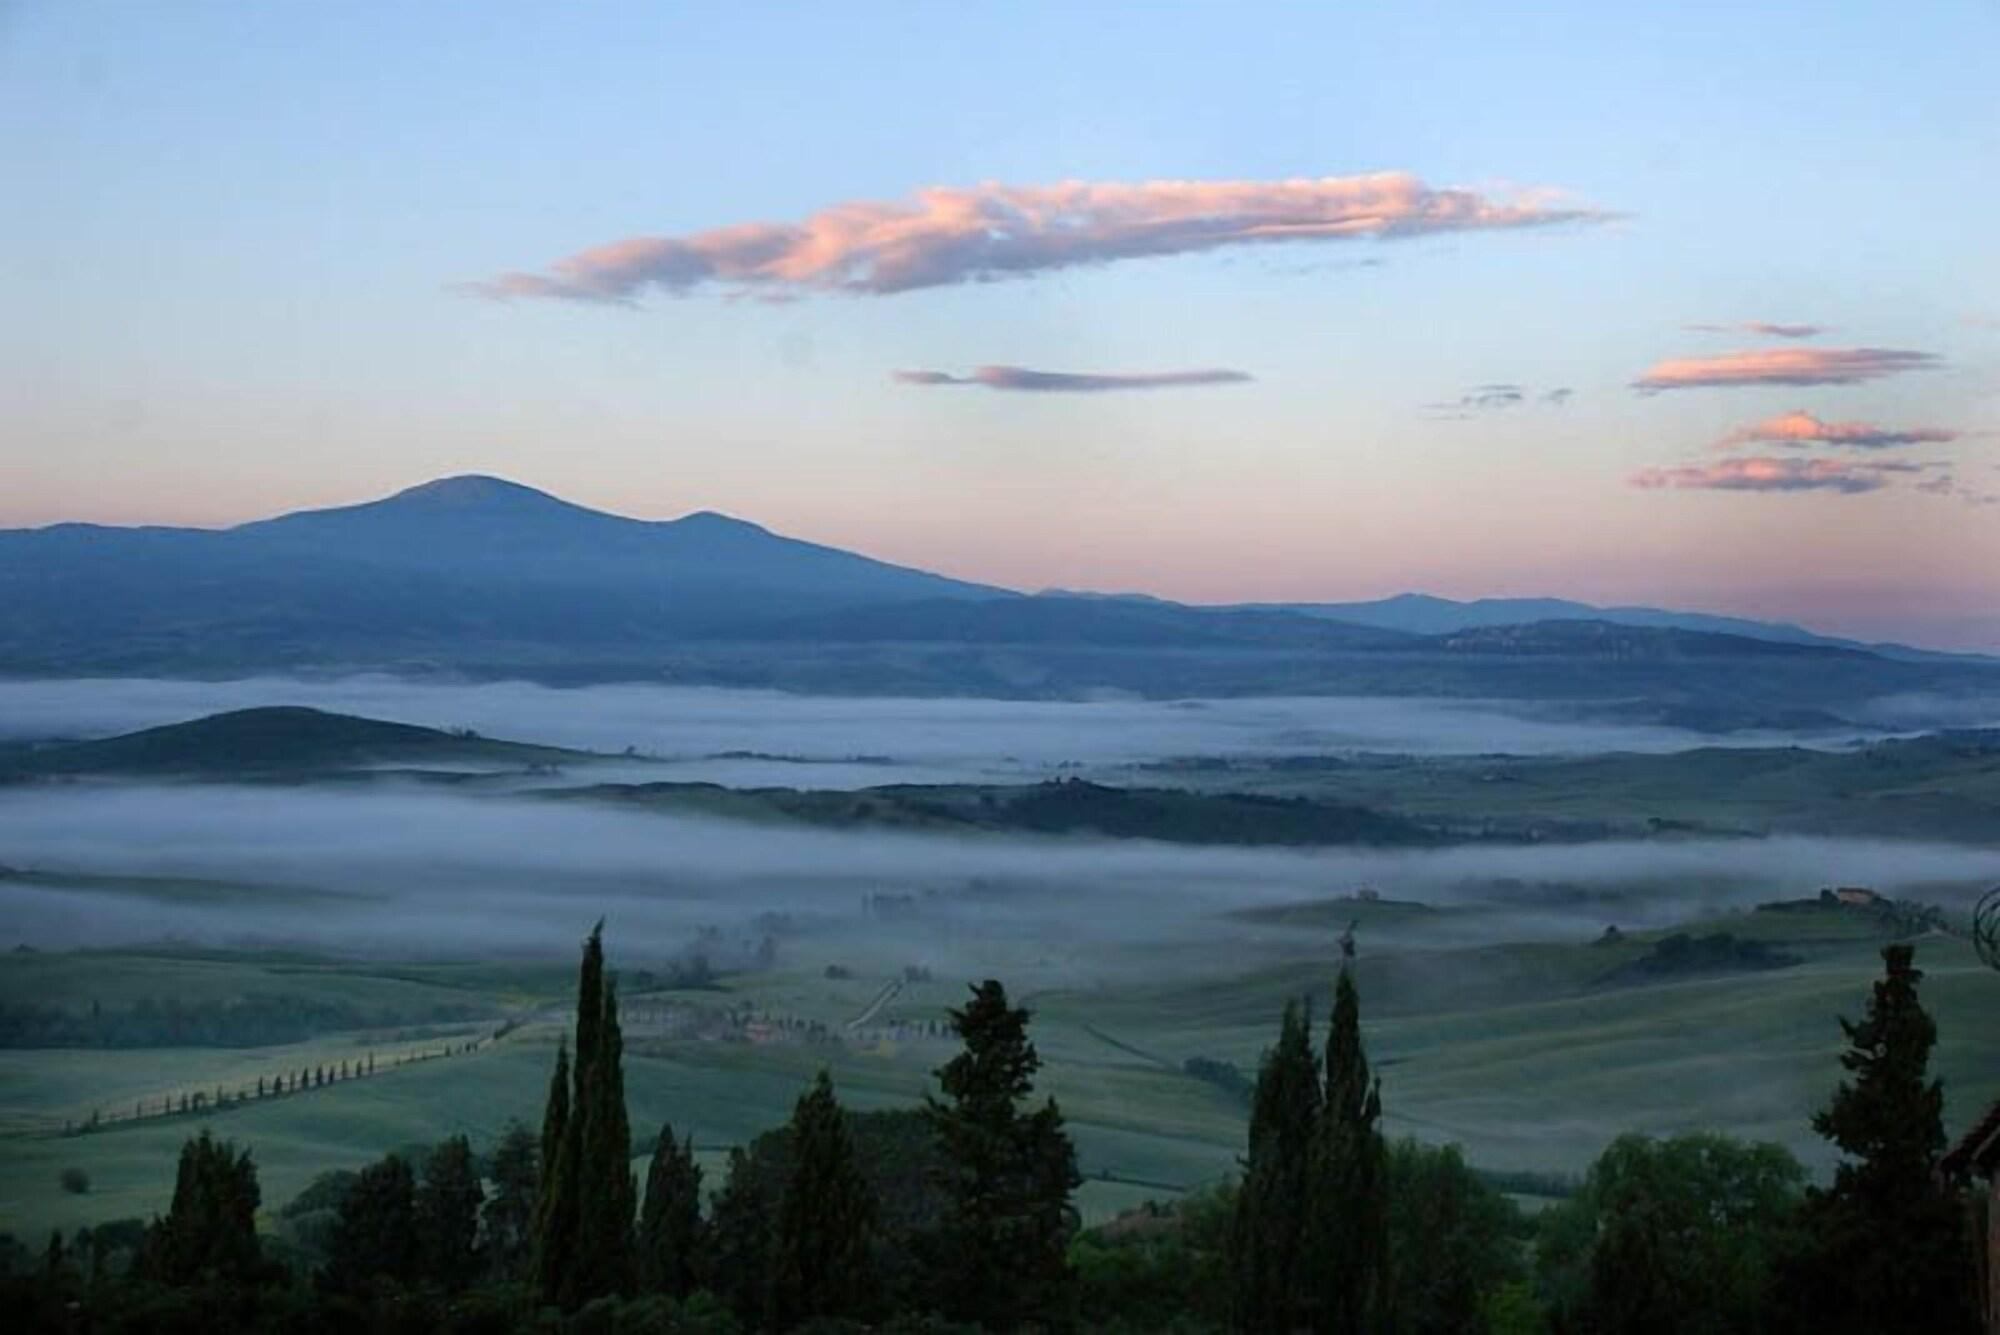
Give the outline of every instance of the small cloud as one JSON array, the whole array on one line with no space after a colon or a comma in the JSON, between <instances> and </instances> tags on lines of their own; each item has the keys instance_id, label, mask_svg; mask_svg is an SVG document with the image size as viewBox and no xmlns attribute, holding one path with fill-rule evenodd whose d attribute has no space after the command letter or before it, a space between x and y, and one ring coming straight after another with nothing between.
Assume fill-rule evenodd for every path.
<instances>
[{"instance_id":1,"label":"small cloud","mask_svg":"<svg viewBox=\"0 0 2000 1335\"><path fill-rule=\"evenodd\" d=\"M1642 489L1678 489L1766 492L1831 491L1850 495L1878 490L1889 484L1890 475L1923 472L1927 465L1892 463L1862 463L1826 459L1786 458L1761 456L1723 460L1710 464L1644 469L1630 477L1631 484Z\"/></svg>"},{"instance_id":2,"label":"small cloud","mask_svg":"<svg viewBox=\"0 0 2000 1335\"><path fill-rule=\"evenodd\" d=\"M1632 388L1648 393L1674 389L1752 385L1808 386L1859 383L1909 371L1933 368L1940 359L1934 354L1909 350L1874 348L1835 349L1815 348L1772 348L1734 351L1711 356L1663 359L1632 382Z\"/></svg>"},{"instance_id":3,"label":"small cloud","mask_svg":"<svg viewBox=\"0 0 2000 1335\"><path fill-rule=\"evenodd\" d=\"M1828 326L1799 323L1778 323L1762 321L1731 323L1697 323L1684 326L1690 331L1710 333L1749 333L1761 336L1795 339L1810 338L1830 331Z\"/></svg>"},{"instance_id":4,"label":"small cloud","mask_svg":"<svg viewBox=\"0 0 2000 1335\"><path fill-rule=\"evenodd\" d=\"M831 206L796 222L750 221L677 236L636 236L592 247L553 262L542 272L509 272L456 290L497 299L542 298L629 305L650 289L680 295L715 283L753 292L881 294L1044 273L1072 267L1283 242L1334 242L1609 221L1614 214L1560 203L1547 189L1501 197L1463 188L1435 188L1406 171L1347 176L1259 181L1064 182L1042 185L930 186L903 202L858 201Z\"/></svg>"},{"instance_id":5,"label":"small cloud","mask_svg":"<svg viewBox=\"0 0 2000 1335\"><path fill-rule=\"evenodd\" d=\"M1217 368L1145 373L1100 374L1035 370L1016 366L992 365L977 367L969 375L959 376L936 370L901 370L891 373L897 383L921 386L981 386L998 391L1084 393L1246 383L1255 379L1245 371Z\"/></svg>"},{"instance_id":6,"label":"small cloud","mask_svg":"<svg viewBox=\"0 0 2000 1335\"><path fill-rule=\"evenodd\" d=\"M1563 406L1573 394L1568 387L1560 387L1539 393L1519 384L1497 382L1472 386L1454 399L1430 403L1423 406L1427 415L1447 420L1465 420L1477 413L1497 411L1513 408L1532 400L1550 406Z\"/></svg>"},{"instance_id":7,"label":"small cloud","mask_svg":"<svg viewBox=\"0 0 2000 1335\"><path fill-rule=\"evenodd\" d=\"M2000 492L1980 492L1972 490L1961 483L1955 473L1946 471L1915 484L1913 489L1927 494L1956 499L1969 506L1978 507L2000 505Z\"/></svg>"},{"instance_id":8,"label":"small cloud","mask_svg":"<svg viewBox=\"0 0 2000 1335\"><path fill-rule=\"evenodd\" d=\"M1959 438L1960 433L1954 430L1932 427L1891 428L1864 421L1826 422L1803 410L1797 410L1736 429L1717 442L1716 449L1727 449L1746 444L1778 444L1794 446L1828 445L1875 449L1921 444L1948 443Z\"/></svg>"}]
</instances>

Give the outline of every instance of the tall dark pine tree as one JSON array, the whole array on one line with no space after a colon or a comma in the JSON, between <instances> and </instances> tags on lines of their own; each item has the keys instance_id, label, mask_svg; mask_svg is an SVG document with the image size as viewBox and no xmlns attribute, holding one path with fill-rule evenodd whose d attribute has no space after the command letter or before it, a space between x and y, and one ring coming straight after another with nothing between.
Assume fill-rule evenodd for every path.
<instances>
[{"instance_id":1,"label":"tall dark pine tree","mask_svg":"<svg viewBox=\"0 0 2000 1335\"><path fill-rule=\"evenodd\" d=\"M691 1140L675 1141L671 1125L663 1125L651 1160L638 1232L637 1257L640 1287L645 1291L683 1298L695 1287L704 1243L700 1196L702 1172L693 1159Z\"/></svg>"},{"instance_id":2,"label":"tall dark pine tree","mask_svg":"<svg viewBox=\"0 0 2000 1335\"><path fill-rule=\"evenodd\" d=\"M950 1167L945 1187L951 1205L941 1231L936 1273L941 1307L954 1318L998 1329L1066 1325L1075 1291L1067 1254L1078 1223L1070 1195L1079 1181L1073 1148L1053 1098L1024 1113L1041 1062L1026 1034L1029 1012L1010 1005L1000 982L988 980L975 987L969 1005L950 1014L953 1028L963 1040L964 1050L937 1072L945 1100L929 1099L926 1110Z\"/></svg>"},{"instance_id":3,"label":"tall dark pine tree","mask_svg":"<svg viewBox=\"0 0 2000 1335\"><path fill-rule=\"evenodd\" d=\"M575 1251L576 1217L574 1161L564 1159L573 1112L571 1105L572 1066L566 1037L559 1045L542 1127L539 1188L533 1223L532 1257L536 1284L545 1299L553 1301L558 1297L562 1277L568 1270Z\"/></svg>"},{"instance_id":4,"label":"tall dark pine tree","mask_svg":"<svg viewBox=\"0 0 2000 1335\"><path fill-rule=\"evenodd\" d=\"M482 1265L479 1249L480 1209L486 1196L466 1136L458 1135L449 1138L430 1154L416 1192L415 1211L425 1277L453 1293L468 1287L477 1277Z\"/></svg>"},{"instance_id":5,"label":"tall dark pine tree","mask_svg":"<svg viewBox=\"0 0 2000 1335\"><path fill-rule=\"evenodd\" d=\"M1900 944L1884 947L1885 975L1875 985L1863 1021L1839 1021L1849 1045L1840 1062L1849 1073L1813 1126L1845 1154L1830 1189L1808 1194L1804 1250L1786 1278L1782 1306L1797 1330L1833 1333L1909 1330L1954 1335L1975 1329L1964 1209L1935 1169L1946 1144L1941 1081L1925 1078L1937 1028L1920 1003L1913 946Z\"/></svg>"},{"instance_id":6,"label":"tall dark pine tree","mask_svg":"<svg viewBox=\"0 0 2000 1335\"><path fill-rule=\"evenodd\" d=\"M773 1230L769 1278L769 1324L785 1331L814 1318L855 1319L867 1316L875 1295L868 1254L878 1208L856 1161L851 1136L827 1072L822 1069L811 1089L798 1100L789 1128L794 1157L793 1170L781 1198Z\"/></svg>"},{"instance_id":7,"label":"tall dark pine tree","mask_svg":"<svg viewBox=\"0 0 2000 1335\"><path fill-rule=\"evenodd\" d=\"M1311 1297L1311 1325L1320 1335L1362 1335L1382 1329L1386 1294L1386 1151L1379 1125L1381 1113L1379 1082L1371 1075L1360 1034L1358 993L1350 969L1343 968L1337 982L1325 1057L1326 1082L1321 1114L1308 1161L1311 1197L1305 1244Z\"/></svg>"},{"instance_id":8,"label":"tall dark pine tree","mask_svg":"<svg viewBox=\"0 0 2000 1335\"><path fill-rule=\"evenodd\" d=\"M630 1167L631 1139L622 1075L622 1034L618 1017L615 982L603 983L600 1018L593 1051L587 1069L587 1086L577 1101L581 1115L578 1249L567 1294L576 1306L599 1297L631 1293L634 1279L632 1252L636 1188Z\"/></svg>"},{"instance_id":9,"label":"tall dark pine tree","mask_svg":"<svg viewBox=\"0 0 2000 1335\"><path fill-rule=\"evenodd\" d=\"M629 1169L630 1137L622 1079L622 1036L618 1022L615 991L604 976L601 920L585 942L579 976L574 1056L566 1082L561 1052L545 1118L542 1193L537 1218L536 1279L545 1299L571 1311L596 1298L630 1291L632 1280L631 1242L636 1189Z\"/></svg>"},{"instance_id":10,"label":"tall dark pine tree","mask_svg":"<svg viewBox=\"0 0 2000 1335\"><path fill-rule=\"evenodd\" d=\"M254 1216L262 1198L255 1168L248 1151L237 1151L231 1143L217 1141L205 1130L184 1144L180 1155L174 1192L168 1215L149 1226L143 1245L142 1270L156 1282L176 1286L190 1285L212 1275L238 1283L250 1282L262 1266Z\"/></svg>"},{"instance_id":11,"label":"tall dark pine tree","mask_svg":"<svg viewBox=\"0 0 2000 1335\"><path fill-rule=\"evenodd\" d=\"M1308 1324L1309 1294L1303 1247L1311 1200L1309 1168L1322 1101L1318 1064L1312 1047L1310 1011L1296 1002L1286 1003L1277 1044L1262 1060L1253 1101L1247 1156L1230 1237L1233 1318L1237 1329L1252 1331L1293 1331Z\"/></svg>"}]
</instances>

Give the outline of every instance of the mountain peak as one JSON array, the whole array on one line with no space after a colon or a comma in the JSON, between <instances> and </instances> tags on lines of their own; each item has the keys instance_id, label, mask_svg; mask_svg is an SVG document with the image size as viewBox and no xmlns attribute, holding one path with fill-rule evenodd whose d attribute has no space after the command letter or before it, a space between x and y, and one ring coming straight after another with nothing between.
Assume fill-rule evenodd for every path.
<instances>
[{"instance_id":1,"label":"mountain peak","mask_svg":"<svg viewBox=\"0 0 2000 1335\"><path fill-rule=\"evenodd\" d=\"M407 488L388 497L384 503L458 508L503 505L517 508L525 505L574 507L547 492L491 475L465 474L436 479Z\"/></svg>"}]
</instances>

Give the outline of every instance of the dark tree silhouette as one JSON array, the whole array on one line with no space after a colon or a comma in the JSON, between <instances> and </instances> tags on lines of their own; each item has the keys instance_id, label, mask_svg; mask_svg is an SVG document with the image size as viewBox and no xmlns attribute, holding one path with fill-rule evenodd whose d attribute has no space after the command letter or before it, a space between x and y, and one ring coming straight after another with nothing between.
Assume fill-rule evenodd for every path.
<instances>
[{"instance_id":1,"label":"dark tree silhouette","mask_svg":"<svg viewBox=\"0 0 2000 1335\"><path fill-rule=\"evenodd\" d=\"M770 1324L785 1331L814 1318L857 1319L868 1314L876 1297L869 1256L877 1209L872 1194L856 1163L851 1139L828 1073L823 1068L810 1089L797 1102L790 1125L794 1155L794 1170L781 1198L772 1236L769 1278Z\"/></svg>"},{"instance_id":2,"label":"dark tree silhouette","mask_svg":"<svg viewBox=\"0 0 2000 1335\"><path fill-rule=\"evenodd\" d=\"M237 1151L232 1143L215 1141L206 1129L185 1144L180 1155L173 1198L167 1215L150 1225L143 1250L142 1269L152 1280L172 1286L186 1286L211 1276L235 1283L249 1282L260 1272L262 1260L254 1219L261 1197L255 1166L248 1151Z\"/></svg>"},{"instance_id":3,"label":"dark tree silhouette","mask_svg":"<svg viewBox=\"0 0 2000 1335\"><path fill-rule=\"evenodd\" d=\"M1926 1076L1937 1027L1920 1004L1913 946L1900 943L1883 948L1884 970L1860 1022L1839 1021L1849 1044L1840 1061L1848 1075L1813 1125L1845 1155L1829 1190L1809 1192L1805 1216L1807 1243L1786 1277L1784 1309L1805 1329L1830 1335L1904 1329L1951 1335L1975 1329L1965 1209L1936 1169L1945 1145L1942 1083Z\"/></svg>"},{"instance_id":4,"label":"dark tree silhouette","mask_svg":"<svg viewBox=\"0 0 2000 1335\"><path fill-rule=\"evenodd\" d=\"M1263 1058L1253 1098L1248 1149L1230 1237L1233 1317L1240 1330L1296 1330L1306 1323L1309 1296L1303 1247L1310 1200L1309 1160L1322 1099L1318 1067L1312 1048L1310 1010L1288 1001L1283 1015L1278 1042Z\"/></svg>"},{"instance_id":5,"label":"dark tree silhouette","mask_svg":"<svg viewBox=\"0 0 2000 1335\"><path fill-rule=\"evenodd\" d=\"M1312 1290L1313 1328L1328 1335L1361 1335L1381 1329L1386 1295L1385 1148L1379 1126L1381 1111L1379 1082L1371 1076L1360 1033L1358 993L1350 969L1342 969L1337 982L1325 1057L1326 1081L1322 1110L1309 1158L1311 1200L1305 1240Z\"/></svg>"},{"instance_id":6,"label":"dark tree silhouette","mask_svg":"<svg viewBox=\"0 0 2000 1335\"><path fill-rule=\"evenodd\" d=\"M440 1144L428 1158L415 1198L416 1223L422 1251L423 1275L450 1292L458 1292L473 1283L480 1271L479 1237L480 1209L486 1196L466 1136L456 1135Z\"/></svg>"},{"instance_id":7,"label":"dark tree silhouette","mask_svg":"<svg viewBox=\"0 0 2000 1335\"><path fill-rule=\"evenodd\" d=\"M694 1161L691 1140L675 1141L671 1125L662 1125L651 1161L638 1232L637 1255L640 1287L645 1291L683 1298L694 1288L701 1265L704 1239L700 1197L701 1171Z\"/></svg>"},{"instance_id":8,"label":"dark tree silhouette","mask_svg":"<svg viewBox=\"0 0 2000 1335\"><path fill-rule=\"evenodd\" d=\"M415 1209L415 1179L407 1161L394 1153L362 1169L341 1200L329 1243L324 1279L331 1290L357 1293L377 1279L406 1284L417 1276L421 1257Z\"/></svg>"},{"instance_id":9,"label":"dark tree silhouette","mask_svg":"<svg viewBox=\"0 0 2000 1335\"><path fill-rule=\"evenodd\" d=\"M937 1277L942 1310L958 1319L1000 1329L1066 1323L1075 1293L1067 1252L1078 1222L1069 1197L1079 1181L1073 1149L1054 1099L1025 1111L1041 1061L1027 1035L1028 1011L1011 1006L1000 982L988 979L974 988L967 1007L951 1012L951 1025L963 1041L963 1050L937 1072L944 1099L927 1099L927 1111L948 1163L946 1193L952 1205L941 1230Z\"/></svg>"},{"instance_id":10,"label":"dark tree silhouette","mask_svg":"<svg viewBox=\"0 0 2000 1335\"><path fill-rule=\"evenodd\" d=\"M536 1208L540 1187L540 1154L535 1135L518 1122L513 1122L491 1155L490 1174L494 1189L485 1204L482 1217L485 1258L490 1272L498 1278L521 1277L532 1255Z\"/></svg>"}]
</instances>

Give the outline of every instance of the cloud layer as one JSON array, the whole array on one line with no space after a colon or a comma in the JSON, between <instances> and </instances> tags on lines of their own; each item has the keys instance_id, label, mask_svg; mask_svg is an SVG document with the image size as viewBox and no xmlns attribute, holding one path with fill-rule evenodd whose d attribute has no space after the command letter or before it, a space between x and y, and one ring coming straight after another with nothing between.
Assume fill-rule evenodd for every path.
<instances>
[{"instance_id":1,"label":"cloud layer","mask_svg":"<svg viewBox=\"0 0 2000 1335\"><path fill-rule=\"evenodd\" d=\"M1752 385L1808 386L1858 383L1936 365L1939 359L1933 354L1910 350L1875 348L1834 349L1818 348L1775 348L1732 351L1711 356L1676 358L1660 361L1631 383L1633 388L1646 392L1688 388Z\"/></svg>"},{"instance_id":2,"label":"cloud layer","mask_svg":"<svg viewBox=\"0 0 2000 1335\"><path fill-rule=\"evenodd\" d=\"M922 386L979 386L1003 391L1083 393L1245 383L1255 379L1249 373L1238 370L1212 368L1146 373L1101 374L1048 371L1005 365L986 365L964 376L933 370L903 370L892 373L898 383Z\"/></svg>"},{"instance_id":3,"label":"cloud layer","mask_svg":"<svg viewBox=\"0 0 2000 1335\"><path fill-rule=\"evenodd\" d=\"M1793 446L1830 445L1874 449L1933 443L1948 443L1957 439L1960 432L1934 427L1891 428L1864 421L1827 422L1803 410L1796 410L1734 430L1716 443L1718 449L1726 449L1747 444L1777 444Z\"/></svg>"},{"instance_id":4,"label":"cloud layer","mask_svg":"<svg viewBox=\"0 0 2000 1335\"><path fill-rule=\"evenodd\" d=\"M881 295L1133 258L1185 254L1256 243L1408 237L1444 232L1513 229L1609 218L1598 210L1559 206L1547 190L1502 199L1471 190L1431 187L1409 172L1384 173L1275 181L1152 181L1133 184L1076 182L1029 186L925 187L908 202L857 201L826 208L799 222L747 222L679 236L642 236L605 243L556 261L543 273L509 272L463 289L495 298L534 297L628 304L651 288L682 294L712 283L775 296L827 291Z\"/></svg>"},{"instance_id":5,"label":"cloud layer","mask_svg":"<svg viewBox=\"0 0 2000 1335\"><path fill-rule=\"evenodd\" d=\"M1768 492L1829 491L1852 494L1874 491L1887 485L1891 474L1923 472L1922 464L1860 463L1838 460L1758 456L1728 459L1709 464L1643 469L1630 478L1632 485L1645 489L1681 489Z\"/></svg>"}]
</instances>

